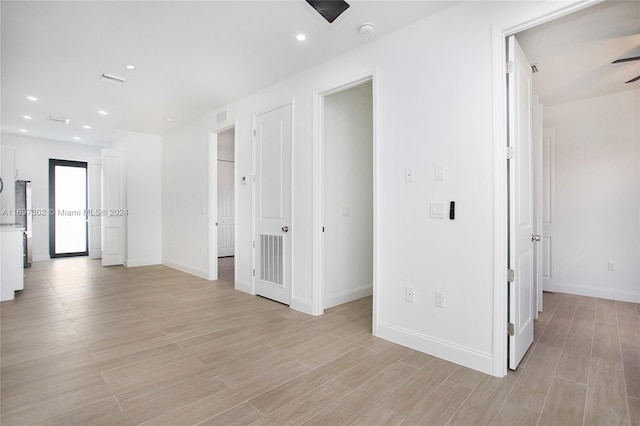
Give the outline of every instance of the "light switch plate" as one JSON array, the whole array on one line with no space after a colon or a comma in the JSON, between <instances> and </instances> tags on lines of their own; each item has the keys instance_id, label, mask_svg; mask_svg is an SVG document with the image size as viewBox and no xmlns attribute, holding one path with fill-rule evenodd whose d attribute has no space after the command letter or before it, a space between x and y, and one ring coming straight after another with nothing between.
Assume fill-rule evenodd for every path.
<instances>
[{"instance_id":1,"label":"light switch plate","mask_svg":"<svg viewBox=\"0 0 640 426\"><path fill-rule=\"evenodd\" d=\"M442 203L430 203L430 218L435 219L444 219L444 204Z\"/></svg>"},{"instance_id":2,"label":"light switch plate","mask_svg":"<svg viewBox=\"0 0 640 426\"><path fill-rule=\"evenodd\" d=\"M434 166L434 180L437 181L443 181L444 179L444 167L441 165L438 165Z\"/></svg>"},{"instance_id":3,"label":"light switch plate","mask_svg":"<svg viewBox=\"0 0 640 426\"><path fill-rule=\"evenodd\" d=\"M413 168L405 168L404 175L405 183L413 183L414 179L414 172Z\"/></svg>"}]
</instances>

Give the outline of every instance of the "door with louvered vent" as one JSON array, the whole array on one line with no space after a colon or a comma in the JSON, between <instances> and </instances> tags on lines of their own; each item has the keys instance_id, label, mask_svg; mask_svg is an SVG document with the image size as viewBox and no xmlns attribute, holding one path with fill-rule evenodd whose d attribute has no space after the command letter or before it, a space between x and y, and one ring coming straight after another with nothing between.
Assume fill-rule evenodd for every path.
<instances>
[{"instance_id":1,"label":"door with louvered vent","mask_svg":"<svg viewBox=\"0 0 640 426\"><path fill-rule=\"evenodd\" d=\"M255 202L256 210L255 263L255 284L256 294L263 296L288 305L291 300L291 235L289 231L291 214L291 176L292 154L291 105L287 105L256 116L255 127Z\"/></svg>"}]
</instances>

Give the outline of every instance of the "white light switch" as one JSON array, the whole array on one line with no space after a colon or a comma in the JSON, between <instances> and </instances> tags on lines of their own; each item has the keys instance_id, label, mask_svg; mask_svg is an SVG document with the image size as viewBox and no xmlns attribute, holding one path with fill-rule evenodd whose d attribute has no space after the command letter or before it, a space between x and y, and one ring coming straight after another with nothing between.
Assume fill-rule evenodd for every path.
<instances>
[{"instance_id":1,"label":"white light switch","mask_svg":"<svg viewBox=\"0 0 640 426\"><path fill-rule=\"evenodd\" d=\"M405 178L405 183L412 183L414 180L414 173L413 168L405 168L404 176Z\"/></svg>"},{"instance_id":2,"label":"white light switch","mask_svg":"<svg viewBox=\"0 0 640 426\"><path fill-rule=\"evenodd\" d=\"M350 215L350 211L349 207L342 207L341 210L341 216L348 216Z\"/></svg>"},{"instance_id":3,"label":"white light switch","mask_svg":"<svg viewBox=\"0 0 640 426\"><path fill-rule=\"evenodd\" d=\"M443 181L444 179L444 169L442 165L438 165L434 166L434 180L437 181Z\"/></svg>"},{"instance_id":4,"label":"white light switch","mask_svg":"<svg viewBox=\"0 0 640 426\"><path fill-rule=\"evenodd\" d=\"M444 207L443 203L430 203L430 218L435 219L444 219Z\"/></svg>"}]
</instances>

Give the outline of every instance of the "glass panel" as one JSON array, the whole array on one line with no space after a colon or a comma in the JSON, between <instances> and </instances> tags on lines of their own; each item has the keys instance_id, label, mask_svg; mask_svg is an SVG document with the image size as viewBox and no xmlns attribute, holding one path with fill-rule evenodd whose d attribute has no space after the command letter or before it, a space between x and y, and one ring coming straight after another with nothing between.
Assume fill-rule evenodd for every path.
<instances>
[{"instance_id":1,"label":"glass panel","mask_svg":"<svg viewBox=\"0 0 640 426\"><path fill-rule=\"evenodd\" d=\"M87 248L87 226L86 222L87 188L86 169L81 167L55 166L55 254L86 252Z\"/></svg>"}]
</instances>

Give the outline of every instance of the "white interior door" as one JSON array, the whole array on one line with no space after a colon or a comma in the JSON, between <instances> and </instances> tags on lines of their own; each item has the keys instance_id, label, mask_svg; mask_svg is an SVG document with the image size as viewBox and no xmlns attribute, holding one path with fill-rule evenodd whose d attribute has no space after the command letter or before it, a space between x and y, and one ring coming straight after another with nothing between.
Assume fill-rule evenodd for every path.
<instances>
[{"instance_id":1,"label":"white interior door","mask_svg":"<svg viewBox=\"0 0 640 426\"><path fill-rule=\"evenodd\" d=\"M257 294L288 305L291 300L291 209L291 174L292 156L291 152L292 142L291 105L287 105L256 116L254 133L255 141L255 215L256 219L255 230L255 290Z\"/></svg>"},{"instance_id":2,"label":"white interior door","mask_svg":"<svg viewBox=\"0 0 640 426\"><path fill-rule=\"evenodd\" d=\"M534 227L533 200L532 131L532 74L529 62L513 35L508 40L508 60L514 65L507 77L509 114L508 118L509 130L509 145L513 150L513 157L509 164L509 268L514 271L514 278L509 285L509 322L514 325L509 337L509 368L516 369L519 363L532 343L534 334L534 315L533 310L534 286L534 246L533 235Z\"/></svg>"},{"instance_id":3,"label":"white interior door","mask_svg":"<svg viewBox=\"0 0 640 426\"><path fill-rule=\"evenodd\" d=\"M555 273L555 264L554 260L555 252L555 240L554 236L555 212L555 133L554 129L543 129L543 136L543 204L542 223L543 221L542 252L543 260L542 264L543 286L543 291L556 292Z\"/></svg>"},{"instance_id":4,"label":"white interior door","mask_svg":"<svg viewBox=\"0 0 640 426\"><path fill-rule=\"evenodd\" d=\"M102 244L101 237L102 229L101 200L101 190L102 168L100 164L89 164L89 207L90 215L88 216L89 236L89 258L96 259L102 257Z\"/></svg>"},{"instance_id":5,"label":"white interior door","mask_svg":"<svg viewBox=\"0 0 640 426\"><path fill-rule=\"evenodd\" d=\"M121 173L121 160L119 152L111 150L102 150L102 266L122 265L124 257L124 222L123 195Z\"/></svg>"},{"instance_id":6,"label":"white interior door","mask_svg":"<svg viewBox=\"0 0 640 426\"><path fill-rule=\"evenodd\" d=\"M234 162L223 160L218 160L218 253L218 257L234 256L235 230L235 214L234 207L235 203L234 196Z\"/></svg>"}]
</instances>

